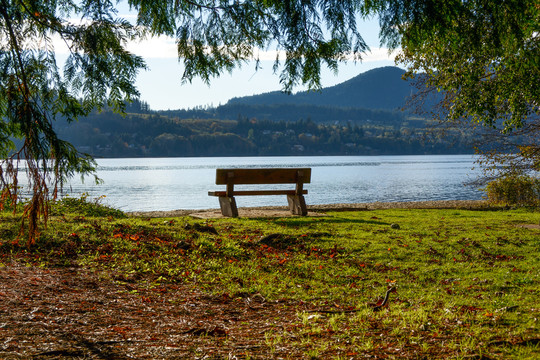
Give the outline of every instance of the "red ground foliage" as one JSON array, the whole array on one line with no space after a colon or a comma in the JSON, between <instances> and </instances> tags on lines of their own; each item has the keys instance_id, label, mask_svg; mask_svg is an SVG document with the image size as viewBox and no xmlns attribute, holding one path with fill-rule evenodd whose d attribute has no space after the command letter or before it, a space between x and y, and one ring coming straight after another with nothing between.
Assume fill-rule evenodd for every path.
<instances>
[{"instance_id":1,"label":"red ground foliage","mask_svg":"<svg viewBox=\"0 0 540 360\"><path fill-rule=\"evenodd\" d=\"M188 286L169 284L164 286L146 289L137 285L141 279L100 279L97 274L76 268L60 269L42 269L34 267L10 266L0 269L0 358L5 359L156 359L203 358L207 359L244 358L246 354L262 358L267 357L269 349L265 344L265 331L285 329L297 320L297 308L284 301L268 302L259 295L233 299L226 294L219 296L208 296ZM291 349L283 349L283 355L295 355Z\"/></svg>"}]
</instances>

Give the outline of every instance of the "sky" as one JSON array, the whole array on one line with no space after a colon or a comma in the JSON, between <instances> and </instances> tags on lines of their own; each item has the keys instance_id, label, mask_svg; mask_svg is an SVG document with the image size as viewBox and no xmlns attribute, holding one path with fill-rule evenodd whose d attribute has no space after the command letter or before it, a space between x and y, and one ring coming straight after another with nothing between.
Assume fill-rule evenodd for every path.
<instances>
[{"instance_id":1,"label":"sky","mask_svg":"<svg viewBox=\"0 0 540 360\"><path fill-rule=\"evenodd\" d=\"M279 69L277 74L273 72L275 53L270 51L262 54L259 69L255 70L255 62L250 62L235 70L230 74L226 72L219 77L212 79L209 86L197 78L190 83L182 83L183 66L178 58L174 39L163 37L147 39L137 43L130 43L127 48L132 52L143 57L147 65L148 70L141 70L137 77L136 85L140 93L140 99L148 103L152 110L167 110L186 109L201 106L218 106L225 103L232 98L282 90L279 81ZM393 55L389 55L387 49L379 47L379 28L377 19L371 19L358 24L358 28L371 51L364 56L361 62L355 62L342 63L337 74L327 69L322 68L321 81L323 88L341 83L373 68L394 65ZM135 14L129 12L128 8L121 8L118 16L135 21ZM293 92L307 90L298 86ZM67 56L67 47L64 54Z\"/></svg>"},{"instance_id":2,"label":"sky","mask_svg":"<svg viewBox=\"0 0 540 360\"><path fill-rule=\"evenodd\" d=\"M182 83L181 78L183 71L183 67L177 56L174 40L162 37L143 41L137 44L131 44L129 49L135 53L144 57L149 69L141 71L137 78L137 85L141 95L141 100L147 102L152 110L185 109L200 106L218 106L225 103L232 98L281 90L278 74L274 74L272 69L274 54L268 54L267 59L260 62L260 69L256 70L254 62L245 65L230 74L226 72L219 77L212 80L209 87L199 79L194 79L192 83ZM323 87L334 86L371 69L386 66L394 66L393 54L388 55L388 49L380 48L378 39L379 27L376 19L363 22L359 27L360 31L371 51L364 56L364 61L355 63L351 62L341 64L337 74L324 68L321 78ZM305 90L299 86L293 92Z\"/></svg>"},{"instance_id":3,"label":"sky","mask_svg":"<svg viewBox=\"0 0 540 360\"><path fill-rule=\"evenodd\" d=\"M232 98L280 90L279 76L272 71L273 61L263 61L259 64L262 68L255 70L255 63L249 63L231 73L226 73L215 79L208 85L196 78L190 83L182 84L181 77L183 69L177 58L159 57L145 57L149 69L138 74L136 83L141 95L141 99L149 104L151 109L156 110L179 109L192 108L198 106L217 106L225 103ZM328 70L323 70L322 79L322 86L327 87L343 82L373 68L395 65L393 61L387 55L385 50L377 50L374 54L368 55L362 63L353 63L341 64L337 75ZM296 87L293 92L305 90L301 87Z\"/></svg>"}]
</instances>

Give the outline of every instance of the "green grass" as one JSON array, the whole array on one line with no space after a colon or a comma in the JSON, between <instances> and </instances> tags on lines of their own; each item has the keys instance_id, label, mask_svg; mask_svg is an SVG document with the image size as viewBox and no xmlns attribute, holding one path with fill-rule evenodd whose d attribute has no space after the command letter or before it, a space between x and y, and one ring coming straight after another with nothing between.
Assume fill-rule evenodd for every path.
<instances>
[{"instance_id":1,"label":"green grass","mask_svg":"<svg viewBox=\"0 0 540 360\"><path fill-rule=\"evenodd\" d=\"M259 294L267 301L285 300L300 304L295 325L278 332L265 334L265 342L270 350L283 344L305 348L305 358L327 358L325 354L344 354L333 358L359 357L383 351L390 357L433 358L498 358L531 359L540 357L539 333L540 303L540 230L520 226L524 224L539 224L540 213L532 208L501 211L442 210L388 210L330 213L325 217L262 219L224 219L203 221L190 218L151 219L126 217L112 210L88 210L83 203L59 203L35 247L28 249L15 243L19 225L13 215L4 213L0 219L0 266L7 266L14 261L44 267L81 265L102 272L104 277L120 281L141 281L151 288L173 283L189 283L210 293L239 298ZM384 294L389 286L396 286L397 293L391 294L389 308L375 313L368 305Z\"/></svg>"}]
</instances>

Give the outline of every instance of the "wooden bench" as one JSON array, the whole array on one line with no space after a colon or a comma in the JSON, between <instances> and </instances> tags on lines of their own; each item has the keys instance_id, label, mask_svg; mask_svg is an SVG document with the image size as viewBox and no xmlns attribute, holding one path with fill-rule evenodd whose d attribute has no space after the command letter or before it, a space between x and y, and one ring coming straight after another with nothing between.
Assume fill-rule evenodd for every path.
<instances>
[{"instance_id":1,"label":"wooden bench","mask_svg":"<svg viewBox=\"0 0 540 360\"><path fill-rule=\"evenodd\" d=\"M229 217L238 217L238 211L235 196L281 195L287 195L288 203L292 214L305 216L307 213L306 203L303 195L307 194L307 190L303 189L303 184L310 183L311 177L311 168L252 168L248 169L216 169L216 185L226 185L226 191L209 191L208 196L218 196L222 214ZM242 190L238 191L234 189L234 185L251 185L253 184L295 184L295 190Z\"/></svg>"}]
</instances>

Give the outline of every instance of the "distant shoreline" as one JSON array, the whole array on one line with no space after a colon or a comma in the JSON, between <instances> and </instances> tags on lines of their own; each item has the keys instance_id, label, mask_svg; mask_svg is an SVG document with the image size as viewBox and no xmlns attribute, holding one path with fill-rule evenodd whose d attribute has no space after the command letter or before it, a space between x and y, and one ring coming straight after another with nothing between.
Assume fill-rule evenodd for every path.
<instances>
[{"instance_id":1,"label":"distant shoreline","mask_svg":"<svg viewBox=\"0 0 540 360\"><path fill-rule=\"evenodd\" d=\"M353 203L328 204L318 205L308 205L308 211L315 214L330 211L358 211L388 209L480 209L489 207L485 200L439 200L437 201L394 202ZM128 215L136 217L149 217L154 218L192 216L205 218L220 217L219 209L177 209L179 210L159 211L140 211L126 212ZM261 207L239 207L240 217L264 217L289 216L286 206L265 206Z\"/></svg>"}]
</instances>

